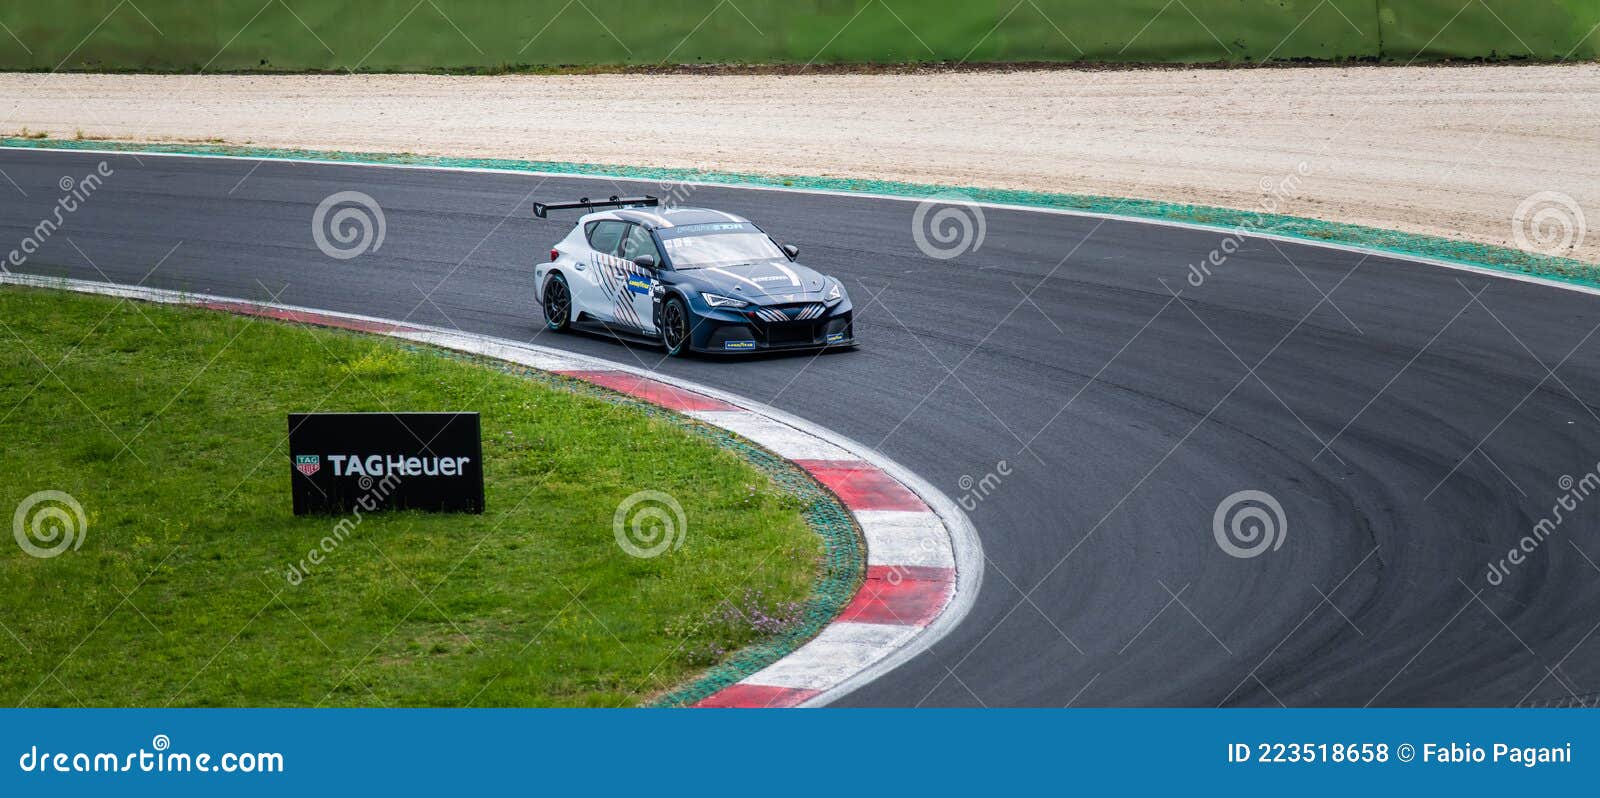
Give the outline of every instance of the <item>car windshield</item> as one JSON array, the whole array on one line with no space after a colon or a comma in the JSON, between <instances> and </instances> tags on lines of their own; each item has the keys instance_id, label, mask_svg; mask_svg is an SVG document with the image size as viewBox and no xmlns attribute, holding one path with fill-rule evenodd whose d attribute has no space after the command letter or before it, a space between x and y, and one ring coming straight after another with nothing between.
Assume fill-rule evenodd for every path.
<instances>
[{"instance_id":1,"label":"car windshield","mask_svg":"<svg viewBox=\"0 0 1600 798\"><path fill-rule=\"evenodd\" d=\"M686 226L661 230L662 242L674 268L681 270L707 268L787 259L781 249L766 235L753 225L729 223Z\"/></svg>"}]
</instances>

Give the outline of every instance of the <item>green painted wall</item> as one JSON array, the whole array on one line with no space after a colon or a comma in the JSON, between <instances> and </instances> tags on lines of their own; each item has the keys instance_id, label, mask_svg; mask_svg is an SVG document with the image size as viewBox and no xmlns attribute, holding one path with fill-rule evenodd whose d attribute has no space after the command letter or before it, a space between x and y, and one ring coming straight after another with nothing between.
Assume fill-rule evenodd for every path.
<instances>
[{"instance_id":1,"label":"green painted wall","mask_svg":"<svg viewBox=\"0 0 1600 798\"><path fill-rule=\"evenodd\" d=\"M1396 60L1478 57L1594 60L1600 52L1600 0L1164 0L535 0L57 0L33 0L0 6L0 69L139 70L167 71L320 70L416 71L589 64L995 61L1253 62L1262 60L1377 58Z\"/></svg>"}]
</instances>

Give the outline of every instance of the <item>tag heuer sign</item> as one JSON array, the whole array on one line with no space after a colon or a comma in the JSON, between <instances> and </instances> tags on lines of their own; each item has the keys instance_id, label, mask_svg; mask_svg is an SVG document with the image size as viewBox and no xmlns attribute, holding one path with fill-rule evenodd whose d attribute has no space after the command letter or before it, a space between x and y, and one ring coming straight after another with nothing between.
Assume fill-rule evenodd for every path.
<instances>
[{"instance_id":1,"label":"tag heuer sign","mask_svg":"<svg viewBox=\"0 0 1600 798\"><path fill-rule=\"evenodd\" d=\"M484 505L480 420L477 413L313 413L288 416L293 506L294 514L365 512L395 509L482 513Z\"/></svg>"}]
</instances>

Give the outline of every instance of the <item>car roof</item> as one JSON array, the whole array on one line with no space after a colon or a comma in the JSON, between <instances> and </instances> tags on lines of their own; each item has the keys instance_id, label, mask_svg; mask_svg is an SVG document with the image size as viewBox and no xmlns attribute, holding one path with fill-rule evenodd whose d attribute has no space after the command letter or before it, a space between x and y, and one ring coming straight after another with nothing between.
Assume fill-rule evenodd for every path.
<instances>
[{"instance_id":1,"label":"car roof","mask_svg":"<svg viewBox=\"0 0 1600 798\"><path fill-rule=\"evenodd\" d=\"M693 207L673 207L671 208L633 208L599 212L583 217L582 222L609 219L613 219L638 223L650 229L666 228L688 225L716 223L749 223L747 218L712 209Z\"/></svg>"}]
</instances>

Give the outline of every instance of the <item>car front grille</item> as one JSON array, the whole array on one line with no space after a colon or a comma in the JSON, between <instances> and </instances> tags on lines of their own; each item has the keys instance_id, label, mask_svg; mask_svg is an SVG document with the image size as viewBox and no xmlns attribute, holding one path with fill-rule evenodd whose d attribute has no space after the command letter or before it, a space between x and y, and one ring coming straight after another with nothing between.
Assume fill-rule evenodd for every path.
<instances>
[{"instance_id":1,"label":"car front grille","mask_svg":"<svg viewBox=\"0 0 1600 798\"><path fill-rule=\"evenodd\" d=\"M746 312L748 317L753 321L758 336L769 346L784 346L812 344L818 342L818 330L821 318L827 314L827 306L822 303L792 303L757 307Z\"/></svg>"},{"instance_id":2,"label":"car front grille","mask_svg":"<svg viewBox=\"0 0 1600 798\"><path fill-rule=\"evenodd\" d=\"M797 303L799 304L776 305L758 307L752 313L757 320L772 323L779 323L812 321L821 317L826 311L826 305L819 303Z\"/></svg>"},{"instance_id":3,"label":"car front grille","mask_svg":"<svg viewBox=\"0 0 1600 798\"><path fill-rule=\"evenodd\" d=\"M815 325L806 323L798 324L791 323L787 324L767 326L764 331L767 343L771 345L788 345L813 343L816 339L816 330Z\"/></svg>"}]
</instances>

